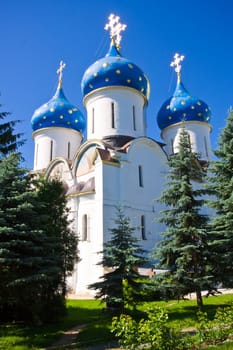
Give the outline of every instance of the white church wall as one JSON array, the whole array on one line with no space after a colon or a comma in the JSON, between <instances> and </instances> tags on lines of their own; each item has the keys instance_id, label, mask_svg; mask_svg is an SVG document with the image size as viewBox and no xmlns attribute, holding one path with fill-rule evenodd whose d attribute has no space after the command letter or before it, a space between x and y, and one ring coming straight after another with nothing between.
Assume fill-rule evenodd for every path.
<instances>
[{"instance_id":1,"label":"white church wall","mask_svg":"<svg viewBox=\"0 0 233 350\"><path fill-rule=\"evenodd\" d=\"M72 129L62 128L48 128L39 130L33 133L33 137L35 141L34 160L34 170L38 170L43 169L47 167L51 161L57 157L63 157L66 159L72 159L77 149L80 145L82 140L82 137L80 133Z\"/></svg>"},{"instance_id":2,"label":"white church wall","mask_svg":"<svg viewBox=\"0 0 233 350\"><path fill-rule=\"evenodd\" d=\"M98 91L86 97L85 104L87 111L88 120L87 129L87 138L90 139L94 138L101 139L105 136L116 135L125 135L134 137L145 136L144 106L144 98L139 93L132 89L128 89L121 87L113 87Z\"/></svg>"},{"instance_id":3,"label":"white church wall","mask_svg":"<svg viewBox=\"0 0 233 350\"><path fill-rule=\"evenodd\" d=\"M210 140L210 136L211 126L207 123L192 121L185 121L185 129L189 132L190 138L191 143L193 151L200 154L200 159L209 161L212 157L212 153ZM161 135L166 145L164 148L166 152L170 155L179 151L179 141L180 133L183 127L184 123L179 123L166 128L162 131Z\"/></svg>"}]
</instances>

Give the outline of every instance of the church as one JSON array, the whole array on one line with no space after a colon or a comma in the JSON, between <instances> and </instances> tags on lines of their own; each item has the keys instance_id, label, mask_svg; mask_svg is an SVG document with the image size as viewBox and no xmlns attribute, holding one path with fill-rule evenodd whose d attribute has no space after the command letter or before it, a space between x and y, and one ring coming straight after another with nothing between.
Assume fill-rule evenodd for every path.
<instances>
[{"instance_id":1,"label":"church","mask_svg":"<svg viewBox=\"0 0 233 350\"><path fill-rule=\"evenodd\" d=\"M53 97L34 112L31 120L34 143L34 172L44 174L48 178L57 178L64 183L74 229L79 238L79 251L80 261L76 265L69 283L73 293L84 296L89 294L88 285L97 281L104 272L103 267L97 264L100 260L99 252L103 250L103 245L109 238L109 229L113 227L116 216L116 207L120 206L135 228L135 234L140 241L143 249L150 252L159 240L164 227L155 220L161 209L161 205L154 200L159 198L164 187L168 170L167 157L177 152L180 132L184 125L189 134L193 151L200 155L200 162L207 163L211 157L210 133L211 129L210 122L211 112L207 104L187 91L181 78L181 63L184 57L176 54L171 64L177 73L177 83L173 95L163 103L157 115L157 122L160 129L162 142L157 141L147 136L146 108L149 102L150 88L149 78L134 62L121 55L121 33L127 26L120 23L119 17L111 14L105 28L110 34L110 47L105 56L100 58L84 71L81 86L86 116L66 98L62 84L63 72L65 64L61 61L58 71L58 87ZM84 136L85 130L87 135L85 141Z\"/></svg>"}]
</instances>

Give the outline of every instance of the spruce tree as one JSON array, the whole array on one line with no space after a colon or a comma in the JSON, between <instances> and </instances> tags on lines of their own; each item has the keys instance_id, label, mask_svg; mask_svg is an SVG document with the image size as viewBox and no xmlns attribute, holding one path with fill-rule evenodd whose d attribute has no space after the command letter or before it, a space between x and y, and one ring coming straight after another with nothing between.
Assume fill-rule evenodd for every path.
<instances>
[{"instance_id":1,"label":"spruce tree","mask_svg":"<svg viewBox=\"0 0 233 350\"><path fill-rule=\"evenodd\" d=\"M46 180L42 178L36 183L38 194L38 200L41 205L38 212L39 220L38 225L43 231L47 238L46 244L44 247L44 252L46 263L46 273L48 277L48 282L47 287L44 291L44 298L50 299L52 294L59 296L64 299L67 292L67 286L66 282L67 278L72 272L74 267L74 263L78 260L78 239L72 227L72 223L69 218L69 210L67 207L67 201L64 188L62 183L56 180Z\"/></svg>"},{"instance_id":2,"label":"spruce tree","mask_svg":"<svg viewBox=\"0 0 233 350\"><path fill-rule=\"evenodd\" d=\"M215 214L211 221L211 228L210 232L211 242L211 259L213 266L217 285L221 284L225 287L233 287L233 267L232 263L233 259L233 110L230 108L226 125L219 137L218 148L215 152L216 160L212 161L210 168L209 186L208 187L212 195L211 206L215 209Z\"/></svg>"},{"instance_id":3,"label":"spruce tree","mask_svg":"<svg viewBox=\"0 0 233 350\"><path fill-rule=\"evenodd\" d=\"M96 282L88 287L97 291L96 298L100 299L107 302L107 306L117 308L125 308L126 306L134 306L136 302L140 299L140 295L142 288L142 284L137 268L143 266L147 263L144 250L140 248L139 241L134 235L135 228L130 225L130 219L124 215L123 210L118 207L116 214L115 224L113 228L109 229L111 239L104 243L104 248L101 253L103 257L99 264L103 266L106 271L99 282Z\"/></svg>"},{"instance_id":4,"label":"spruce tree","mask_svg":"<svg viewBox=\"0 0 233 350\"><path fill-rule=\"evenodd\" d=\"M209 287L210 279L208 268L208 257L209 259L207 228L208 217L201 212L204 203L203 196L206 192L202 187L204 179L204 172L198 160L197 154L192 152L189 135L187 131L183 128L180 135L179 151L170 157L168 161L169 166L168 183L159 200L166 207L161 213L159 221L166 224L166 231L162 234L162 238L155 251L155 257L158 262L158 266L168 271L156 277L161 283L161 289L169 290L179 298L190 292L196 292L197 304L200 309L203 303L202 299L201 290Z\"/></svg>"},{"instance_id":5,"label":"spruce tree","mask_svg":"<svg viewBox=\"0 0 233 350\"><path fill-rule=\"evenodd\" d=\"M41 311L39 310L40 302L39 296L43 289L41 283L44 278L43 271L40 270L43 263L43 244L44 236L41 231L34 226L37 219L37 214L35 209L38 205L36 198L36 194L30 186L30 179L26 173L26 169L20 167L21 155L15 152L1 159L0 164L0 269L1 273L0 286L0 296L1 318L7 313L9 318L25 317L27 319L39 319L38 315Z\"/></svg>"},{"instance_id":6,"label":"spruce tree","mask_svg":"<svg viewBox=\"0 0 233 350\"><path fill-rule=\"evenodd\" d=\"M5 156L14 151L18 148L18 146L22 145L24 141L21 139L22 135L22 134L13 132L15 127L19 122L18 120L9 120L9 117L10 113L8 112L0 111L0 159ZM0 106L1 108L1 103Z\"/></svg>"}]
</instances>

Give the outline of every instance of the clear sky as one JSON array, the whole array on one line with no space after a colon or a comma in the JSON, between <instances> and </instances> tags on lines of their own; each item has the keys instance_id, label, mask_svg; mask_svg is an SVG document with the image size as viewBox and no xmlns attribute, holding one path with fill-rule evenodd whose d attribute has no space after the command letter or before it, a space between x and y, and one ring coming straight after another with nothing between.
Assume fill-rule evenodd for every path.
<instances>
[{"instance_id":1,"label":"clear sky","mask_svg":"<svg viewBox=\"0 0 233 350\"><path fill-rule=\"evenodd\" d=\"M62 59L66 64L63 77L63 87L66 97L86 115L82 102L80 83L85 70L96 60L106 54L109 46L109 34L103 29L111 12L119 16L121 23L127 24L126 30L122 33L121 50L122 55L130 59L144 70L151 82L151 94L147 112L148 127L147 134L160 142L160 133L156 121L156 115L163 102L173 93L176 83L176 76L170 64L176 51L185 56L182 67L182 79L185 86L190 93L206 102L212 110L212 146L216 148L217 139L225 123L228 109L233 103L233 0L85 0L0 0L0 24L1 28L0 43L0 97L1 111L8 111L12 113L12 118L23 120L18 131L23 131L27 142L21 149L27 167L32 168L34 147L30 121L34 110L50 99L56 90L58 79L56 71Z\"/></svg>"}]
</instances>

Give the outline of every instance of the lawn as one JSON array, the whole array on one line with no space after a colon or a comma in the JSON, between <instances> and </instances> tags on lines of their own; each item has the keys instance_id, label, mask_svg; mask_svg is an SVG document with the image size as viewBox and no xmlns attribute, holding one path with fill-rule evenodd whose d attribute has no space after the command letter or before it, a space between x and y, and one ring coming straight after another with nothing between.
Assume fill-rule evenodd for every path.
<instances>
[{"instance_id":1,"label":"lawn","mask_svg":"<svg viewBox=\"0 0 233 350\"><path fill-rule=\"evenodd\" d=\"M78 335L77 344L77 349L83 347L93 344L108 343L114 338L110 332L111 314L104 312L103 307L104 305L95 300L67 300L67 313L66 317L55 324L47 324L46 326L34 327L30 327L20 324L8 324L0 325L0 350L38 350L50 346L65 331L77 325L84 324L88 326ZM165 308L169 315L169 326L181 329L195 326L196 322L196 301L174 301L146 303L139 307L142 312L150 305L159 305ZM218 295L220 296L209 297L204 299L204 309L208 314L209 318L212 319L217 308L232 304L233 302L233 295ZM214 350L228 350L233 349L233 344L224 344L223 346L208 348Z\"/></svg>"}]
</instances>

